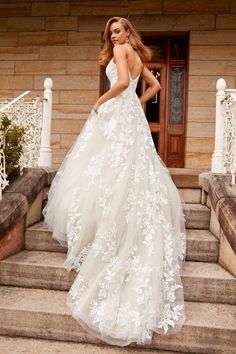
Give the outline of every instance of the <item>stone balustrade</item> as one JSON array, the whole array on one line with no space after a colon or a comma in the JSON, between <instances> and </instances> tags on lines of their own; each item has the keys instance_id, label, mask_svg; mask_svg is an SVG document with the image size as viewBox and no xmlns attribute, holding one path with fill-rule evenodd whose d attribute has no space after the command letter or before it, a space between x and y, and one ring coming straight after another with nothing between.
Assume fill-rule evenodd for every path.
<instances>
[{"instance_id":1,"label":"stone balustrade","mask_svg":"<svg viewBox=\"0 0 236 354\"><path fill-rule=\"evenodd\" d=\"M216 98L216 109L215 132L215 147L213 155L212 154L211 172L223 174L227 173L231 173L231 183L235 185L236 163L236 89L226 89L226 83L224 79L220 78L217 82L216 89L217 89Z\"/></svg>"},{"instance_id":2,"label":"stone balustrade","mask_svg":"<svg viewBox=\"0 0 236 354\"><path fill-rule=\"evenodd\" d=\"M50 185L57 171L50 168L42 168L38 167L36 168L24 168L23 174L8 186L4 192L2 200L0 200L0 260L18 252L24 248L25 236L25 228L41 220L42 216L41 213L45 200L47 197L47 189Z\"/></svg>"},{"instance_id":3,"label":"stone balustrade","mask_svg":"<svg viewBox=\"0 0 236 354\"><path fill-rule=\"evenodd\" d=\"M203 172L199 177L199 184L202 188L202 193L205 195L204 202L211 210L210 225L209 229L219 241L219 255L218 262L226 269L236 277L236 191L231 182L231 178L230 174L215 174L207 172Z\"/></svg>"}]
</instances>

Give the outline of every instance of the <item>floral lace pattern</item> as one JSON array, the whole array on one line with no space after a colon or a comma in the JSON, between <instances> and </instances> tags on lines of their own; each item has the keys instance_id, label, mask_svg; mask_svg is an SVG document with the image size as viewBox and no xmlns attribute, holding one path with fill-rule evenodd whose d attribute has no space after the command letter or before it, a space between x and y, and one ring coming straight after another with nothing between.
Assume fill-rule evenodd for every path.
<instances>
[{"instance_id":1,"label":"floral lace pattern","mask_svg":"<svg viewBox=\"0 0 236 354\"><path fill-rule=\"evenodd\" d=\"M183 325L185 318L183 290L180 275L182 264L185 258L186 242L183 212L180 197L167 169L156 152L147 121L135 91L138 79L130 79L130 85L122 94L108 101L99 108L98 115L91 114L84 127L56 175L49 193L48 203L44 210L45 222L53 232L53 237L69 248L64 266L67 270L75 269L78 274L68 293L67 302L73 315L87 331L109 343L123 346L132 342L143 343L150 343L154 332L165 334L177 332ZM111 61L107 67L107 74L112 86L117 81L116 65Z\"/></svg>"}]
</instances>

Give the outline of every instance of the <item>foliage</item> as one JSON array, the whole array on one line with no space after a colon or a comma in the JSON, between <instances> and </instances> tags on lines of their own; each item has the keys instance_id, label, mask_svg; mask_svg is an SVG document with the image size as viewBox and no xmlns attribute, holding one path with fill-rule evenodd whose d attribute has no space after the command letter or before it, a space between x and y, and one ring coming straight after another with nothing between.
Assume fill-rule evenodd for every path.
<instances>
[{"instance_id":1,"label":"foliage","mask_svg":"<svg viewBox=\"0 0 236 354\"><path fill-rule=\"evenodd\" d=\"M17 177L20 173L20 167L19 162L21 155L23 151L24 136L25 130L21 127L16 124L12 123L8 116L4 114L1 119L0 130L3 132L5 141L4 152L5 156L6 172L9 181L11 181Z\"/></svg>"}]
</instances>

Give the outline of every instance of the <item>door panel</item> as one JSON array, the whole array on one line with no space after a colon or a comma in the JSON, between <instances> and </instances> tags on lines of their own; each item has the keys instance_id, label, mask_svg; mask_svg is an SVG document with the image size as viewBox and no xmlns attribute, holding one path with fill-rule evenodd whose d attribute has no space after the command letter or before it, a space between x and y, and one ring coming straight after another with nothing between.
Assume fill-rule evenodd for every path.
<instances>
[{"instance_id":1,"label":"door panel","mask_svg":"<svg viewBox=\"0 0 236 354\"><path fill-rule=\"evenodd\" d=\"M164 128L165 122L165 105L166 107L165 98L165 94L164 96L166 81L166 65L163 63L147 63L147 66L160 83L162 88L158 93L147 102L143 104L143 108L148 121L152 136L158 153L163 159L164 153L164 142L165 138L164 134L165 130ZM137 90L138 97L144 93L147 88L146 82L140 78L139 83Z\"/></svg>"},{"instance_id":2,"label":"door panel","mask_svg":"<svg viewBox=\"0 0 236 354\"><path fill-rule=\"evenodd\" d=\"M159 100L159 112L156 108L156 115L160 117L160 121L158 126L159 130L159 144L157 150L160 156L168 167L184 167L185 132L186 96L187 69L188 53L188 40L187 36L175 36L171 37L165 36L162 37L154 36L147 37L143 36L144 43L152 49L153 53L152 62L146 63L151 71L157 67L161 75L160 78L161 90L157 100ZM156 126L149 123L150 128L152 132L155 130ZM150 104L149 102L146 104L147 108ZM148 111L146 108L146 113L148 116Z\"/></svg>"},{"instance_id":3,"label":"door panel","mask_svg":"<svg viewBox=\"0 0 236 354\"><path fill-rule=\"evenodd\" d=\"M164 159L168 167L184 167L184 148L185 106L185 73L186 69L184 65L169 65L169 86L168 105L167 109L166 130L166 136L167 148L165 152ZM174 148L178 146L178 149Z\"/></svg>"}]
</instances>

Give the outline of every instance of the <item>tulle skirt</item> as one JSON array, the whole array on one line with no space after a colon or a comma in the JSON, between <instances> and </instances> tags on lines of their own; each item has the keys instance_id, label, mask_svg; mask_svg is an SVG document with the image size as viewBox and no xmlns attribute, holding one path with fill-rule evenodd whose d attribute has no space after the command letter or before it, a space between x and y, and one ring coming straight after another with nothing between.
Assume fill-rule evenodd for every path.
<instances>
[{"instance_id":1,"label":"tulle skirt","mask_svg":"<svg viewBox=\"0 0 236 354\"><path fill-rule=\"evenodd\" d=\"M108 343L124 346L132 342L143 344L151 342L153 333L170 334L180 330L185 320L184 297L180 274L185 255L186 241L183 208L178 191L171 178L167 169L156 152L147 121L137 96L128 101L122 95L108 101L100 107L97 114L91 113L83 129L70 150L53 180L48 196L48 202L43 211L45 223L53 233L52 237L68 248L67 256L64 265L68 271L74 269L78 274L68 293L67 302L73 316L88 332Z\"/></svg>"}]
</instances>

